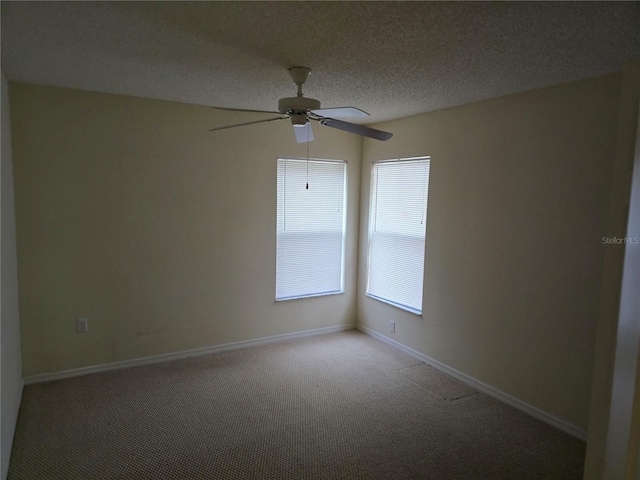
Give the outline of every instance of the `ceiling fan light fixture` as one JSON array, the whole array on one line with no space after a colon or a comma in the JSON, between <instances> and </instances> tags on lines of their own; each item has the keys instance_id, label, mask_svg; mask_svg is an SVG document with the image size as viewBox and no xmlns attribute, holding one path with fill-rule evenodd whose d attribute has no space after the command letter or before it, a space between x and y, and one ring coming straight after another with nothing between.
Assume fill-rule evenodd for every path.
<instances>
[{"instance_id":1,"label":"ceiling fan light fixture","mask_svg":"<svg viewBox=\"0 0 640 480\"><path fill-rule=\"evenodd\" d=\"M292 114L290 117L292 125L295 127L300 128L304 128L309 122L306 115L304 114Z\"/></svg>"}]
</instances>

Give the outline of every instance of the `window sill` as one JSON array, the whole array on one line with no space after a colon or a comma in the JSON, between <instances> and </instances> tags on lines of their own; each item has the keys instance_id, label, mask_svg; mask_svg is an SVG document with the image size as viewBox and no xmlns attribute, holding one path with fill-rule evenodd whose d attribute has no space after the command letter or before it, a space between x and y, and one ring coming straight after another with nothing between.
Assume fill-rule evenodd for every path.
<instances>
[{"instance_id":1,"label":"window sill","mask_svg":"<svg viewBox=\"0 0 640 480\"><path fill-rule=\"evenodd\" d=\"M422 317L422 311L413 308L408 306L391 301L368 293L366 293L366 296L373 299L403 310L418 316Z\"/></svg>"},{"instance_id":2,"label":"window sill","mask_svg":"<svg viewBox=\"0 0 640 480\"><path fill-rule=\"evenodd\" d=\"M346 292L342 291L333 291L331 292L327 292L305 295L277 298L274 300L277 302L292 300L309 298L325 296L338 295L344 294Z\"/></svg>"}]
</instances>

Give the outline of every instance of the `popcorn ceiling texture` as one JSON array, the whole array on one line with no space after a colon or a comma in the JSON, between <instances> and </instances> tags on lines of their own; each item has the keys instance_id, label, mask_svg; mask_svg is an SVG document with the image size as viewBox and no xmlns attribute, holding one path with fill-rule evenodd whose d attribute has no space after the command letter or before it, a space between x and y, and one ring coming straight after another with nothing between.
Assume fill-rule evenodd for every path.
<instances>
[{"instance_id":1,"label":"popcorn ceiling texture","mask_svg":"<svg viewBox=\"0 0 640 480\"><path fill-rule=\"evenodd\" d=\"M353 105L372 113L367 122L383 121L620 70L625 61L640 57L640 2L161 2L2 2L2 71L12 80L208 105L273 110L278 98L295 95L295 88L285 69L296 64L314 69L305 89L305 95L322 100L324 107Z\"/></svg>"}]
</instances>

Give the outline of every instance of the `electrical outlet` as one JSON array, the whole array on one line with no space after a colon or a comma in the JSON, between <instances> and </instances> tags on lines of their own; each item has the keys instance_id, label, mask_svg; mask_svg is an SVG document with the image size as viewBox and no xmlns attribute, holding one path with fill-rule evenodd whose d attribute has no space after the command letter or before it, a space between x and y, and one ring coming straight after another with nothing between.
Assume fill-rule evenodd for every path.
<instances>
[{"instance_id":1,"label":"electrical outlet","mask_svg":"<svg viewBox=\"0 0 640 480\"><path fill-rule=\"evenodd\" d=\"M77 321L77 332L80 333L84 333L88 332L88 320L85 318L78 318Z\"/></svg>"},{"instance_id":2,"label":"electrical outlet","mask_svg":"<svg viewBox=\"0 0 640 480\"><path fill-rule=\"evenodd\" d=\"M391 320L389 322L389 330L391 333L395 333L395 321Z\"/></svg>"}]
</instances>

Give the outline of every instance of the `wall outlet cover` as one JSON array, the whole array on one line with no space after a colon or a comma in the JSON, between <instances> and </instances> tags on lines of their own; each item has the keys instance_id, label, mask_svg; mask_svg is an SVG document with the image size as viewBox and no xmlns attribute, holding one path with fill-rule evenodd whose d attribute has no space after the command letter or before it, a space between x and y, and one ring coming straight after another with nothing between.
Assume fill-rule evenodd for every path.
<instances>
[{"instance_id":1,"label":"wall outlet cover","mask_svg":"<svg viewBox=\"0 0 640 480\"><path fill-rule=\"evenodd\" d=\"M85 318L78 318L77 321L77 332L80 333L84 333L88 332L88 320Z\"/></svg>"}]
</instances>

